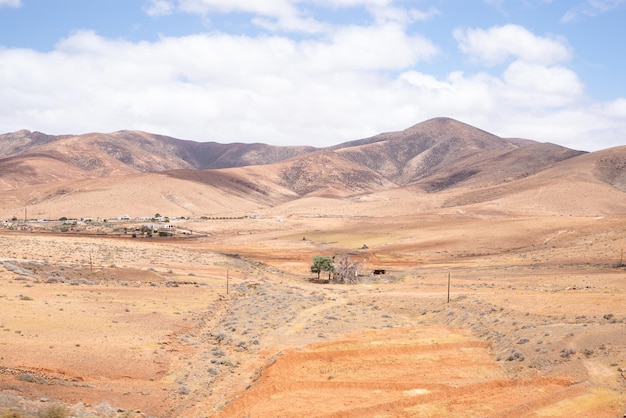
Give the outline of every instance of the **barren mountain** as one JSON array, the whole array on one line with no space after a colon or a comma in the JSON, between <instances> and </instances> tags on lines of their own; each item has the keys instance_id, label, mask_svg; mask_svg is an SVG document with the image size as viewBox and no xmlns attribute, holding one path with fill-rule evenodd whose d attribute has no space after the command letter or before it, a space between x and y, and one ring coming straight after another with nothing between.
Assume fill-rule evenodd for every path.
<instances>
[{"instance_id":1,"label":"barren mountain","mask_svg":"<svg viewBox=\"0 0 626 418\"><path fill-rule=\"evenodd\" d=\"M443 206L450 207L487 204L491 207L524 212L540 212L564 215L597 215L622 214L626 213L626 195L624 191L624 174L623 167L626 160L626 147L618 147L582 155L562 161L534 174L515 181L486 187L459 189L459 193L444 202Z\"/></svg>"},{"instance_id":2,"label":"barren mountain","mask_svg":"<svg viewBox=\"0 0 626 418\"><path fill-rule=\"evenodd\" d=\"M526 140L507 140L458 121L447 118L436 118L416 125L403 131L381 134L371 138L350 142L336 147L337 151L353 161L377 171L400 185L405 185L418 182L430 191L439 191L470 180L491 183L498 183L520 178L539 171L556 162L573 157L583 153L551 144L544 144Z\"/></svg>"},{"instance_id":3,"label":"barren mountain","mask_svg":"<svg viewBox=\"0 0 626 418\"><path fill-rule=\"evenodd\" d=\"M55 137L24 131L0 136L0 190L2 194L0 213L5 217L20 213L28 206L33 216L93 216L99 211L103 217L138 212L146 213L165 212L187 216L252 212L308 197L379 201L383 193L396 190L417 207L427 208L487 205L505 211L524 209L554 212L565 211L571 195L582 196L583 189L596 202L576 205L575 213L613 213L621 210L626 188L626 147L589 154L552 144L523 139L504 139L453 119L435 118L399 132L390 132L324 149L309 147L278 147L260 144L232 144L198 143L135 131Z\"/></svg>"},{"instance_id":4,"label":"barren mountain","mask_svg":"<svg viewBox=\"0 0 626 418\"><path fill-rule=\"evenodd\" d=\"M15 157L29 158L37 154L44 154L87 172L93 177L142 172L155 172L178 169L204 169L236 167L259 164L268 164L315 150L313 147L281 147L262 144L221 144L213 142L195 142L137 131L120 131L108 134L93 133L81 135L50 136L37 132L23 130L15 133L0 135L0 158Z\"/></svg>"},{"instance_id":5,"label":"barren mountain","mask_svg":"<svg viewBox=\"0 0 626 418\"><path fill-rule=\"evenodd\" d=\"M281 163L277 165L280 175L280 183L302 196L313 194L335 197L342 197L367 193L385 188L394 187L394 183L375 171L354 162L332 151L319 151Z\"/></svg>"}]
</instances>

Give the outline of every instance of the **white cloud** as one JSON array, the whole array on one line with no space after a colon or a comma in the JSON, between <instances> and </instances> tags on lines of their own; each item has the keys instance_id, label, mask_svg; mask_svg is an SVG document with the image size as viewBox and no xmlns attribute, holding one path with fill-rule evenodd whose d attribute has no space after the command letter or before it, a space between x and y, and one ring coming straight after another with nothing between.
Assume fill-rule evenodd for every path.
<instances>
[{"instance_id":1,"label":"white cloud","mask_svg":"<svg viewBox=\"0 0 626 418\"><path fill-rule=\"evenodd\" d=\"M298 14L296 10L289 0L265 0L261 1L253 0L178 0L178 8L184 12L201 14L243 12L266 16L281 17Z\"/></svg>"},{"instance_id":2,"label":"white cloud","mask_svg":"<svg viewBox=\"0 0 626 418\"><path fill-rule=\"evenodd\" d=\"M549 65L569 60L572 55L571 49L564 39L557 37L544 37L536 36L525 28L517 25L510 24L502 26L495 26L488 29L455 29L454 36L459 43L459 48L474 61L489 66L503 63L511 59L519 59L526 62Z\"/></svg>"},{"instance_id":3,"label":"white cloud","mask_svg":"<svg viewBox=\"0 0 626 418\"><path fill-rule=\"evenodd\" d=\"M7 7L18 8L22 6L21 0L0 0L0 8L5 7Z\"/></svg>"},{"instance_id":4,"label":"white cloud","mask_svg":"<svg viewBox=\"0 0 626 418\"><path fill-rule=\"evenodd\" d=\"M436 53L434 46L424 38L405 35L398 26L391 24L372 28L351 27L336 31L327 41L296 41L283 37L267 37L255 38L214 33L137 43L103 38L91 32L78 32L60 42L51 53L43 53L19 49L0 49L0 89L4 94L0 106L0 126L16 130L24 128L53 133L139 129L196 140L255 141L287 144L292 143L330 144L354 138L364 125L371 125L375 115L394 104L389 78L379 75L379 71L399 71L410 67Z\"/></svg>"},{"instance_id":5,"label":"white cloud","mask_svg":"<svg viewBox=\"0 0 626 418\"><path fill-rule=\"evenodd\" d=\"M626 98L600 103L586 97L584 84L565 63L572 53L566 42L557 38L537 36L518 26L457 31L457 40L470 56L502 64L502 69L473 72L453 71L441 77L426 73L420 66L442 54L435 44L422 36L408 33L402 19L380 19L371 26L324 27L324 36L293 39L285 35L239 36L216 32L180 37L165 37L153 42L136 42L105 38L89 31L77 32L60 41L50 53L24 49L0 48L0 126L4 132L26 128L56 134L137 129L192 140L236 141L281 144L332 145L386 131L402 129L434 116L450 116L502 136L515 136L560 143L574 148L595 149L624 143L617 133L626 131ZM386 7L392 3L382 0L341 0L340 6ZM267 21L276 23L279 2ZM290 16L302 20L309 17L296 13ZM493 38L482 42L484 36Z\"/></svg>"},{"instance_id":6,"label":"white cloud","mask_svg":"<svg viewBox=\"0 0 626 418\"><path fill-rule=\"evenodd\" d=\"M247 13L251 15L251 22L261 28L271 31L282 31L312 33L319 33L331 30L333 25L320 16L315 16L312 10L316 7L324 9L363 8L380 24L388 22L393 22L406 25L416 21L428 20L440 13L434 6L424 10L411 7L405 7L392 0L237 0L150 0L144 10L150 15L159 15L170 14L174 11L201 15L206 18L217 14L238 13Z\"/></svg>"},{"instance_id":7,"label":"white cloud","mask_svg":"<svg viewBox=\"0 0 626 418\"><path fill-rule=\"evenodd\" d=\"M531 107L557 107L570 105L576 103L583 98L584 86L574 72L566 68L557 66L549 67L536 64L531 64L520 61L510 64L501 76L507 88L503 90L503 97L519 106Z\"/></svg>"},{"instance_id":8,"label":"white cloud","mask_svg":"<svg viewBox=\"0 0 626 418\"><path fill-rule=\"evenodd\" d=\"M626 3L626 0L585 0L567 11L562 18L561 21L566 22L571 22L587 17L594 17L618 8Z\"/></svg>"},{"instance_id":9,"label":"white cloud","mask_svg":"<svg viewBox=\"0 0 626 418\"><path fill-rule=\"evenodd\" d=\"M144 6L144 10L148 15L153 16L170 15L174 10L174 6L171 0L151 0Z\"/></svg>"},{"instance_id":10,"label":"white cloud","mask_svg":"<svg viewBox=\"0 0 626 418\"><path fill-rule=\"evenodd\" d=\"M418 21L424 21L429 20L438 15L439 13L438 9L431 7L426 10L388 6L384 6L382 7L368 7L368 10L377 22L384 22L389 21L398 22L406 25Z\"/></svg>"},{"instance_id":11,"label":"white cloud","mask_svg":"<svg viewBox=\"0 0 626 418\"><path fill-rule=\"evenodd\" d=\"M349 27L338 30L334 33L332 43L314 42L306 42L301 45L309 70L326 72L355 71L394 70L406 68L419 61L426 60L435 55L437 51L436 47L428 40L420 36L408 36L399 25L388 24L380 27Z\"/></svg>"}]
</instances>

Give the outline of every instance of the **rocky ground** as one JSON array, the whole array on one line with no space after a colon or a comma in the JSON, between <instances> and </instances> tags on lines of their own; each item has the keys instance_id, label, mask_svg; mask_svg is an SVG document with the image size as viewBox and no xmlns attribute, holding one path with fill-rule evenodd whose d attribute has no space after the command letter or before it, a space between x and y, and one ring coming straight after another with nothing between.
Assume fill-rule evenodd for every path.
<instances>
[{"instance_id":1,"label":"rocky ground","mask_svg":"<svg viewBox=\"0 0 626 418\"><path fill-rule=\"evenodd\" d=\"M577 236L564 242L565 233L548 232L549 246L539 247L534 241L521 249L499 240L500 250L486 250L479 239L472 251L446 243L446 249L409 240L401 228L389 236L389 246L363 226L357 238L341 231L321 243L315 226L303 231L300 224L272 235L266 230L231 226L221 234L207 229L207 238L188 241L54 235L12 232L0 235L4 255L0 270L0 416L154 417L337 416L573 416L616 417L626 413L626 285L624 269L609 262L606 256L622 245L623 234L593 233L595 246ZM385 266L385 276L363 275L359 285L318 284L307 270L312 256L328 249L359 248L368 238L367 268ZM410 263L409 247L419 248L419 263ZM460 235L476 226L464 224L455 230ZM537 221L514 228L537 228Z\"/></svg>"}]
</instances>

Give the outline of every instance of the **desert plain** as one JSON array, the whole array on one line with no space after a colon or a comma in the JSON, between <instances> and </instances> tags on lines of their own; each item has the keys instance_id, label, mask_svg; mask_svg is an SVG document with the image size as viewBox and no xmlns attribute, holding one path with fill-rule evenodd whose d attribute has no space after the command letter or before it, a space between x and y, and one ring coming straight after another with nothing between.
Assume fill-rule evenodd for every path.
<instances>
[{"instance_id":1,"label":"desert plain","mask_svg":"<svg viewBox=\"0 0 626 418\"><path fill-rule=\"evenodd\" d=\"M383 134L327 149L201 144L138 132L54 137L28 130L2 136L0 170L0 417L624 417L626 406L626 146L588 153L528 140L500 138L454 120L439 117L400 132ZM347 260L358 267L355 283L337 283L310 271L316 256Z\"/></svg>"},{"instance_id":2,"label":"desert plain","mask_svg":"<svg viewBox=\"0 0 626 418\"><path fill-rule=\"evenodd\" d=\"M0 240L3 250L0 277L0 411L38 417L50 411L70 416L241 417L406 417L421 416L618 417L626 413L626 270L620 265L626 243L626 217L522 212L502 213L490 206L426 210L417 206L424 196L407 197L386 193L358 202L313 197L304 204L270 208L251 216L177 221L176 227L194 232L190 235L132 237L133 221L94 222L88 229L56 232L47 224L1 231ZM358 284L328 284L309 271L314 255L347 255L360 263Z\"/></svg>"}]
</instances>

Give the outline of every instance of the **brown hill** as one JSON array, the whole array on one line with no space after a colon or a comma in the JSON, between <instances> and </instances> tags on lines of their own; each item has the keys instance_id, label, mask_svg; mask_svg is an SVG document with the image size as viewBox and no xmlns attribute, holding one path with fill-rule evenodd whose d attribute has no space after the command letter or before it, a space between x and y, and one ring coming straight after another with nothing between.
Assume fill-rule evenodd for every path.
<instances>
[{"instance_id":1,"label":"brown hill","mask_svg":"<svg viewBox=\"0 0 626 418\"><path fill-rule=\"evenodd\" d=\"M260 144L221 144L213 142L195 142L137 131L120 131L108 134L94 133L75 136L51 136L23 130L15 133L0 135L0 158L16 157L29 158L33 155L44 154L57 159L89 173L93 177L142 172L157 172L178 169L201 169L222 168L271 163L316 150L312 147L283 147Z\"/></svg>"},{"instance_id":2,"label":"brown hill","mask_svg":"<svg viewBox=\"0 0 626 418\"><path fill-rule=\"evenodd\" d=\"M578 156L555 164L538 173L510 183L504 183L490 187L460 189L458 193L441 204L446 207L471 206L479 206L510 211L557 214L562 215L622 215L626 213L626 200L625 175L623 169L626 158L626 147L617 147Z\"/></svg>"},{"instance_id":3,"label":"brown hill","mask_svg":"<svg viewBox=\"0 0 626 418\"><path fill-rule=\"evenodd\" d=\"M626 193L626 146L621 146L593 153L591 157L588 158L593 166L592 174L599 180L612 186ZM587 162L587 159L582 160Z\"/></svg>"},{"instance_id":4,"label":"brown hill","mask_svg":"<svg viewBox=\"0 0 626 418\"><path fill-rule=\"evenodd\" d=\"M456 207L481 211L485 210L599 214L621 212L626 203L626 178L623 168L626 163L626 147L588 154L552 144L516 139L504 139L452 119L436 118L399 132L387 133L321 150L310 147L275 147L259 144L232 144L198 143L134 131L55 137L24 131L1 136L0 185L0 216L8 217L23 213L25 207L36 217L83 216L108 217L131 213L135 216L164 212L172 216L190 216L240 214L273 208L322 213L329 199L334 199L334 207L343 214L357 212L379 211L394 201L394 213Z\"/></svg>"},{"instance_id":5,"label":"brown hill","mask_svg":"<svg viewBox=\"0 0 626 418\"><path fill-rule=\"evenodd\" d=\"M0 158L8 156L18 155L25 152L37 146L58 140L68 136L53 136L44 134L40 132L31 132L27 130L21 130L16 132L0 135Z\"/></svg>"},{"instance_id":6,"label":"brown hill","mask_svg":"<svg viewBox=\"0 0 626 418\"><path fill-rule=\"evenodd\" d=\"M340 154L330 151L318 151L277 164L274 169L278 170L280 184L292 190L300 196L313 195L336 197L343 197L368 193L386 188L395 187L394 183L375 171L354 162Z\"/></svg>"},{"instance_id":7,"label":"brown hill","mask_svg":"<svg viewBox=\"0 0 626 418\"><path fill-rule=\"evenodd\" d=\"M501 138L482 130L449 118L436 118L424 122L402 131L382 134L369 138L340 145L334 149L350 159L374 170L400 185L406 185L418 182L428 191L439 191L463 183L469 180L496 183L520 178L537 172L556 162L573 157L582 153L552 144L541 144L534 141L506 139Z\"/></svg>"},{"instance_id":8,"label":"brown hill","mask_svg":"<svg viewBox=\"0 0 626 418\"><path fill-rule=\"evenodd\" d=\"M195 173L193 179L188 178L185 171L178 172L144 173L115 177L89 178L76 181L51 183L43 185L25 187L14 191L1 193L0 213L3 219L17 218L22 220L26 211L29 219L58 219L62 217L75 218L109 219L125 215L133 217L150 217L158 213L170 217L206 216L215 217L251 215L280 201L280 191L273 190L270 196L258 191L251 193L252 189L239 184L236 178L210 172L211 181L202 182L197 179Z\"/></svg>"},{"instance_id":9,"label":"brown hill","mask_svg":"<svg viewBox=\"0 0 626 418\"><path fill-rule=\"evenodd\" d=\"M562 161L584 154L584 152L572 150L555 144L533 142L522 147L503 152L493 150L463 158L453 162L437 172L417 182L430 192L443 190L452 187L456 187L460 185L484 187L518 180L542 171Z\"/></svg>"},{"instance_id":10,"label":"brown hill","mask_svg":"<svg viewBox=\"0 0 626 418\"><path fill-rule=\"evenodd\" d=\"M4 190L9 191L18 189L29 186L42 185L61 181L76 180L89 177L88 173L51 155L34 153L27 156L22 156L10 157L0 160L0 191Z\"/></svg>"}]
</instances>

